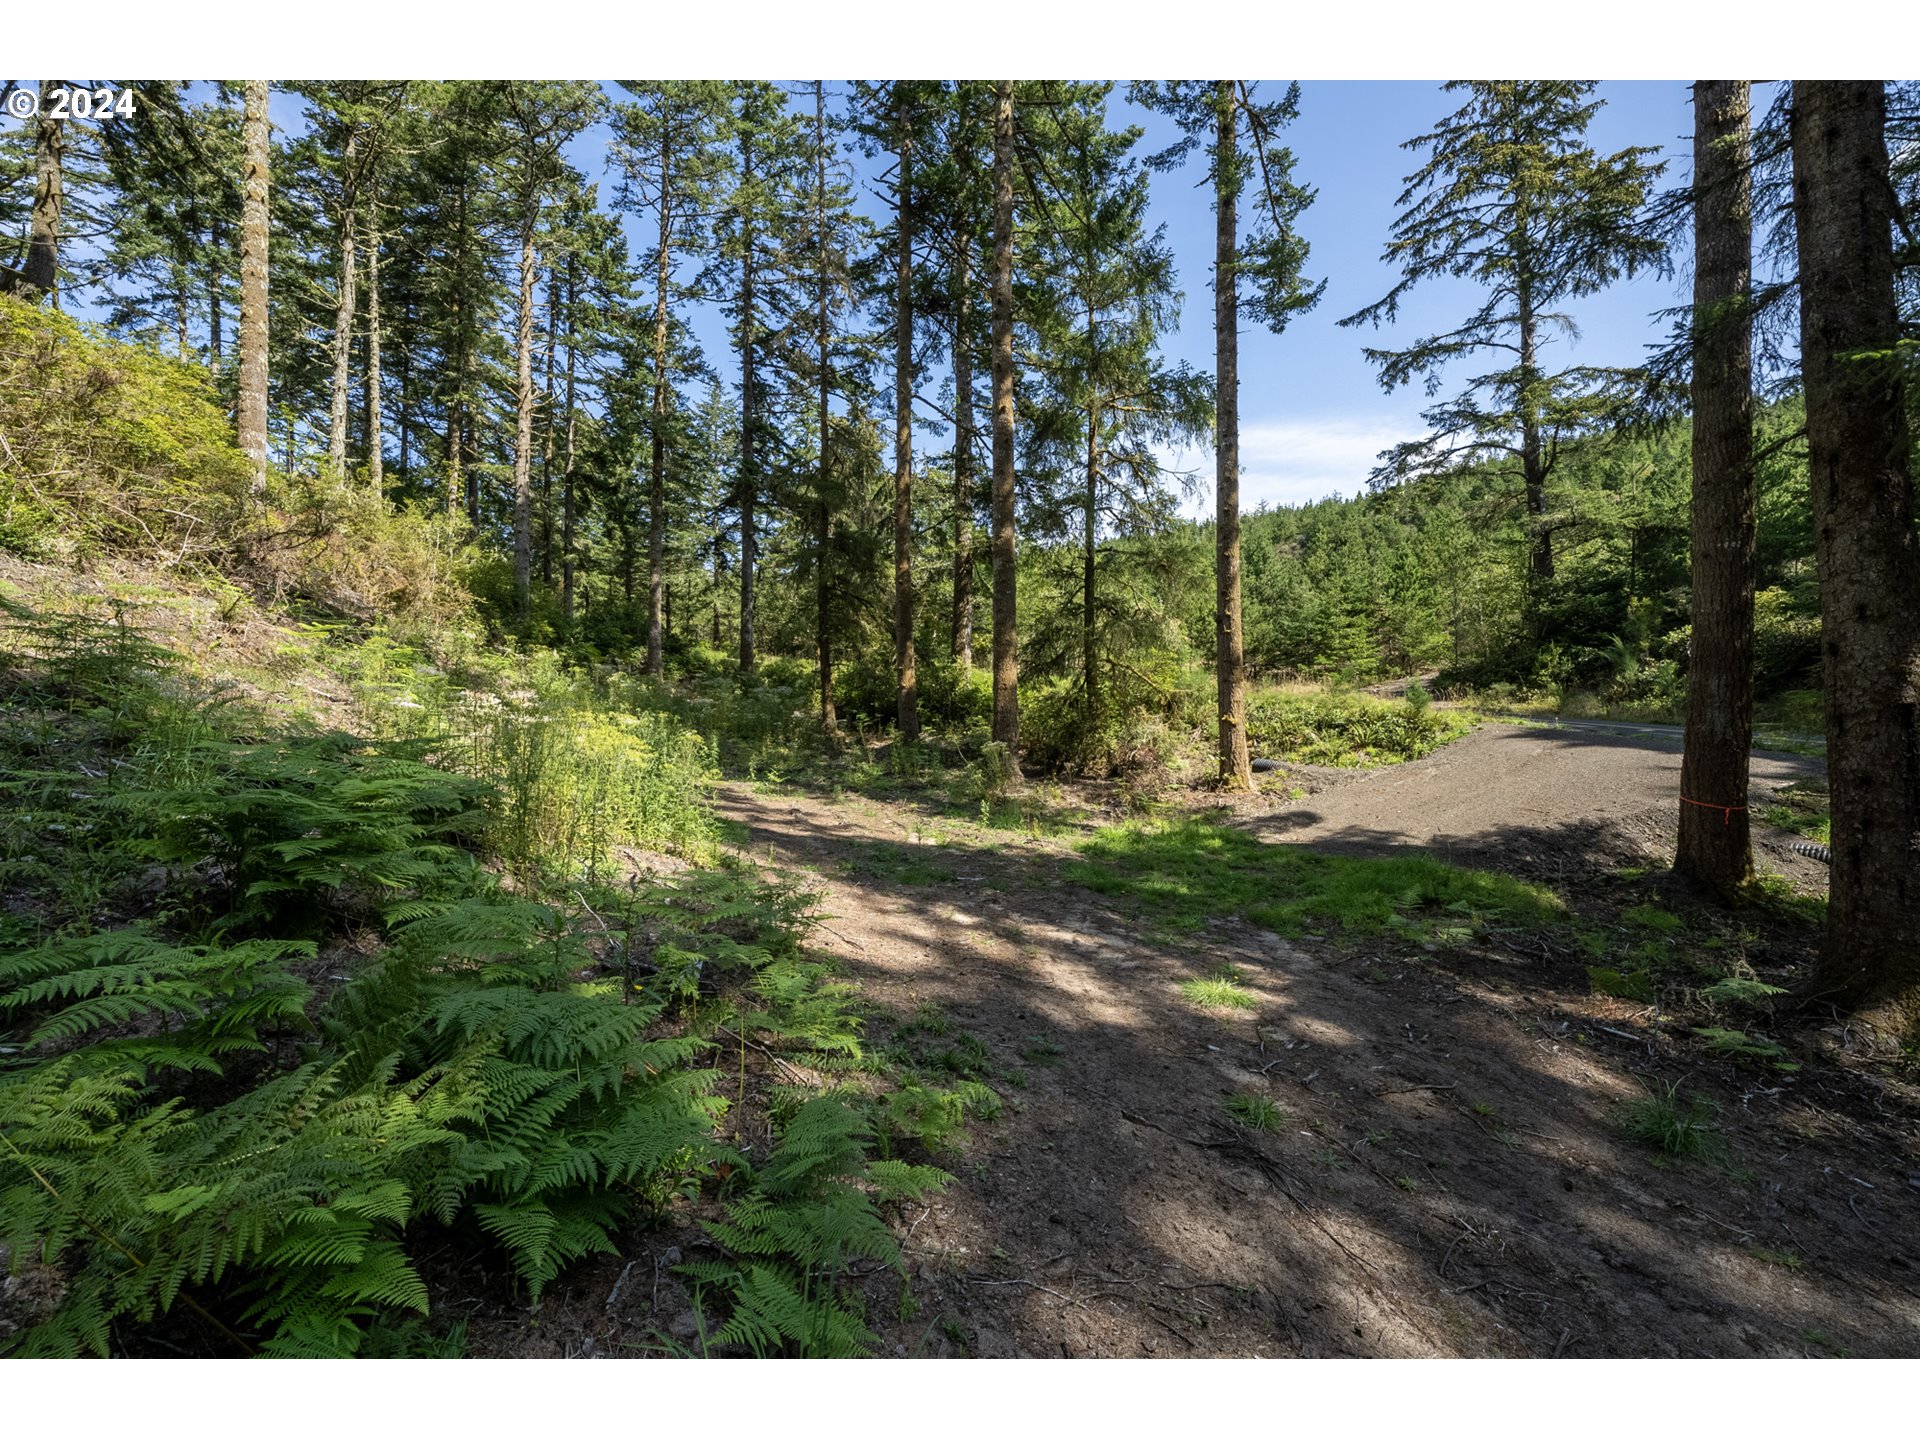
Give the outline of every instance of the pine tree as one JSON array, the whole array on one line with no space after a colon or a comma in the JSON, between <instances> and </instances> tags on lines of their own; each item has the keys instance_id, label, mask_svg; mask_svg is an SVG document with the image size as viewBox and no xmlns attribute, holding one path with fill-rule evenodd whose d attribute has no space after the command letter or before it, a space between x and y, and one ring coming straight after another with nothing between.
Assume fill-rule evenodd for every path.
<instances>
[{"instance_id":1,"label":"pine tree","mask_svg":"<svg viewBox=\"0 0 1920 1440\"><path fill-rule=\"evenodd\" d=\"M1143 132L1137 127L1117 132L1106 128L1107 85L1045 88L1046 107L1035 112L1036 148L1045 151L1043 192L1034 198L1042 280L1035 284L1036 355L1046 379L1050 414L1035 419L1039 443L1062 453L1062 469L1076 478L1066 503L1079 511L1078 668L1087 734L1092 735L1102 712L1100 677L1103 621L1097 590L1101 533L1148 534L1165 523L1171 508L1158 455L1209 429L1211 392L1201 376L1163 365L1158 354L1159 338L1177 323L1178 301L1172 255L1160 232L1147 232L1148 176L1130 153ZM1136 646L1147 637L1131 625L1125 642Z\"/></svg>"},{"instance_id":2,"label":"pine tree","mask_svg":"<svg viewBox=\"0 0 1920 1440\"><path fill-rule=\"evenodd\" d=\"M1450 362L1491 350L1512 360L1470 381L1461 393L1423 413L1434 434L1386 452L1375 478L1380 484L1418 478L1460 463L1516 465L1534 538L1528 566L1536 583L1554 577L1553 521L1548 512L1547 485L1565 443L1611 417L1626 399L1627 376L1619 369L1579 366L1548 372L1540 356L1552 330L1572 331L1572 319L1556 307L1661 261L1665 247L1636 220L1663 165L1646 160L1656 147L1631 147L1602 157L1583 138L1603 102L1592 98L1592 81L1453 82L1444 89L1467 94L1466 104L1402 148L1427 152L1427 162L1407 180L1384 258L1403 278L1383 299L1340 321L1344 325L1392 323L1411 288L1438 275L1469 278L1487 286L1487 299L1463 324L1398 350L1366 349L1388 392L1419 377L1435 390Z\"/></svg>"},{"instance_id":3,"label":"pine tree","mask_svg":"<svg viewBox=\"0 0 1920 1440\"><path fill-rule=\"evenodd\" d=\"M241 239L241 307L239 323L239 379L237 414L238 445L254 464L253 489L257 495L265 492L268 460L268 253L270 141L268 111L269 81L257 80L245 82L245 148L243 181L244 203Z\"/></svg>"},{"instance_id":4,"label":"pine tree","mask_svg":"<svg viewBox=\"0 0 1920 1440\"><path fill-rule=\"evenodd\" d=\"M1793 85L1791 123L1795 224L1800 275L1802 353L1815 544L1820 576L1832 862L1826 941L1814 985L1818 993L1908 1036L1920 1022L1920 625L1920 559L1905 378L1898 357L1904 341L1896 302L1892 242L1895 214L1885 137L1886 97L1884 82L1802 82Z\"/></svg>"},{"instance_id":5,"label":"pine tree","mask_svg":"<svg viewBox=\"0 0 1920 1440\"><path fill-rule=\"evenodd\" d=\"M516 599L523 620L529 612L532 568L531 482L534 405L533 366L535 285L538 266L537 240L547 197L579 181L560 154L568 141L599 117L605 106L599 87L591 82L515 82L500 86L500 104L510 138L518 252L518 300L516 334L516 387L513 501L513 549Z\"/></svg>"},{"instance_id":6,"label":"pine tree","mask_svg":"<svg viewBox=\"0 0 1920 1440\"><path fill-rule=\"evenodd\" d=\"M649 260L654 277L653 394L650 416L652 438L649 489L649 574L647 674L662 676L665 623L665 580L667 435L673 386L671 330L675 300L680 292L675 273L677 259L702 245L725 158L717 141L729 116L725 86L715 82L668 81L626 84L637 102L616 106L616 159L626 176L620 203L649 214L655 238Z\"/></svg>"},{"instance_id":7,"label":"pine tree","mask_svg":"<svg viewBox=\"0 0 1920 1440\"><path fill-rule=\"evenodd\" d=\"M775 422L781 354L791 345L791 328L805 302L797 284L801 268L796 250L795 221L803 207L811 165L801 120L789 107L783 90L772 82L750 81L733 84L730 135L734 149L730 189L716 219L715 274L707 288L726 294L722 306L730 321L740 369L739 461L736 467L739 571L738 661L741 674L752 674L758 662L757 589L766 516L761 509L783 441Z\"/></svg>"},{"instance_id":8,"label":"pine tree","mask_svg":"<svg viewBox=\"0 0 1920 1440\"><path fill-rule=\"evenodd\" d=\"M1696 81L1694 88L1695 127L1693 193L1695 272L1692 324L1692 635L1676 871L1728 896L1752 876L1747 800L1753 705L1754 467L1752 396L1750 87L1746 81Z\"/></svg>"},{"instance_id":9,"label":"pine tree","mask_svg":"<svg viewBox=\"0 0 1920 1440\"><path fill-rule=\"evenodd\" d=\"M1278 133L1298 115L1298 85L1291 85L1278 101L1256 102L1250 82L1225 80L1134 86L1135 101L1169 114L1182 126L1182 140L1151 160L1155 168L1172 168L1209 140L1216 213L1215 303L1216 367L1216 584L1215 643L1220 783L1231 788L1250 788L1253 776L1246 732L1246 692L1241 589L1237 322L1243 309L1278 334L1295 315L1315 306L1325 285L1309 286L1303 276L1308 250L1294 225L1314 193L1292 181L1293 154L1278 144ZM1258 177L1257 221L1245 241L1239 235L1238 200L1249 179ZM1254 282L1244 302L1238 288L1242 271ZM1240 116L1245 115L1251 147L1242 147Z\"/></svg>"},{"instance_id":10,"label":"pine tree","mask_svg":"<svg viewBox=\"0 0 1920 1440\"><path fill-rule=\"evenodd\" d=\"M1015 81L996 81L993 133L993 240L991 321L992 433L992 615L993 623L992 736L1005 750L1007 764L1016 783L1019 777L1019 729L1017 611L1016 595L1017 551L1015 499L1015 427L1013 323Z\"/></svg>"}]
</instances>

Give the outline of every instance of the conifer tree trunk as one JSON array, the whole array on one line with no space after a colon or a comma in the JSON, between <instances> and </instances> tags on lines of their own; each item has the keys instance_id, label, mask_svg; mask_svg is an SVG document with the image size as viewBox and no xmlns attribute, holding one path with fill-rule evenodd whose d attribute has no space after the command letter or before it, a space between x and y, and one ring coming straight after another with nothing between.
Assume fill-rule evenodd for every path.
<instances>
[{"instance_id":1,"label":"conifer tree trunk","mask_svg":"<svg viewBox=\"0 0 1920 1440\"><path fill-rule=\"evenodd\" d=\"M1920 565L1906 400L1900 369L1889 361L1900 339L1891 238L1895 210L1885 142L1885 82L1794 82L1791 135L1801 300L1801 337L1816 556L1820 577L1832 860L1827 931L1814 991L1900 1033L1920 1022L1920 622Z\"/></svg>"},{"instance_id":2,"label":"conifer tree trunk","mask_svg":"<svg viewBox=\"0 0 1920 1440\"><path fill-rule=\"evenodd\" d=\"M1082 665L1086 723L1091 736L1099 714L1096 642L1095 638L1096 606L1095 596L1097 547L1099 451L1098 436L1098 405L1090 400L1087 410L1084 510L1084 543L1082 561ZM1093 330L1092 318L1089 314L1089 337Z\"/></svg>"},{"instance_id":3,"label":"conifer tree trunk","mask_svg":"<svg viewBox=\"0 0 1920 1440\"><path fill-rule=\"evenodd\" d=\"M1555 570L1551 531L1544 526L1546 465L1537 392L1537 319L1529 278L1523 273L1516 288L1520 343L1520 376L1517 403L1522 433L1522 467L1527 514L1539 524L1532 538L1529 560L1530 577L1535 581L1552 580Z\"/></svg>"},{"instance_id":4,"label":"conifer tree trunk","mask_svg":"<svg viewBox=\"0 0 1920 1440\"><path fill-rule=\"evenodd\" d=\"M654 380L651 409L651 458L649 484L647 674L656 679L663 678L665 505L665 428L667 412L668 288L671 272L670 249L672 183L669 134L662 139L662 167L659 212L654 329Z\"/></svg>"},{"instance_id":5,"label":"conifer tree trunk","mask_svg":"<svg viewBox=\"0 0 1920 1440\"><path fill-rule=\"evenodd\" d=\"M520 241L519 276L516 340L516 423L514 461L513 532L515 588L519 615L525 619L530 607L531 559L531 461L534 396L532 368L534 299L537 270L533 215L537 207L536 197L526 196L524 202Z\"/></svg>"},{"instance_id":6,"label":"conifer tree trunk","mask_svg":"<svg viewBox=\"0 0 1920 1440\"><path fill-rule=\"evenodd\" d=\"M178 259L177 255L170 268L174 285L176 342L176 353L183 361L189 358L190 338L189 334L191 297L189 291L188 267Z\"/></svg>"},{"instance_id":7,"label":"conifer tree trunk","mask_svg":"<svg viewBox=\"0 0 1920 1440\"><path fill-rule=\"evenodd\" d=\"M1250 789L1252 776L1245 721L1246 706L1241 604L1241 554L1239 496L1237 357L1237 219L1238 167L1237 113L1233 81L1216 81L1217 135L1214 160L1216 195L1216 276L1215 291L1217 422L1216 487L1216 677L1219 718L1219 779L1228 788Z\"/></svg>"},{"instance_id":8,"label":"conifer tree trunk","mask_svg":"<svg viewBox=\"0 0 1920 1440\"><path fill-rule=\"evenodd\" d=\"M410 482L413 427L414 388L411 360L411 347L418 333L413 302L409 297L403 310L404 341L398 348L398 378L399 382L398 409L397 457L400 486L405 489Z\"/></svg>"},{"instance_id":9,"label":"conifer tree trunk","mask_svg":"<svg viewBox=\"0 0 1920 1440\"><path fill-rule=\"evenodd\" d=\"M35 189L29 224L29 242L21 277L31 295L48 299L58 308L57 284L60 229L64 200L64 122L51 116L51 93L61 82L40 81L41 110L35 125Z\"/></svg>"},{"instance_id":10,"label":"conifer tree trunk","mask_svg":"<svg viewBox=\"0 0 1920 1440\"><path fill-rule=\"evenodd\" d=\"M914 600L912 570L912 407L914 380L912 357L911 262L911 144L907 109L901 104L896 117L899 133L898 149L895 397L894 578L893 611L898 726L904 739L917 739L920 730L914 644Z\"/></svg>"},{"instance_id":11,"label":"conifer tree trunk","mask_svg":"<svg viewBox=\"0 0 1920 1440\"><path fill-rule=\"evenodd\" d=\"M992 429L993 462L992 499L993 739L1005 746L1016 779L1019 773L1018 658L1016 624L1015 430L1012 309L1014 81L997 81L994 133L994 240L991 313Z\"/></svg>"},{"instance_id":12,"label":"conifer tree trunk","mask_svg":"<svg viewBox=\"0 0 1920 1440\"><path fill-rule=\"evenodd\" d=\"M333 369L329 425L328 464L330 475L337 480L345 476L352 332L356 303L356 241L353 168L357 143L357 132L349 131L342 159L342 194L340 222L340 253L333 341Z\"/></svg>"},{"instance_id":13,"label":"conifer tree trunk","mask_svg":"<svg viewBox=\"0 0 1920 1440\"><path fill-rule=\"evenodd\" d=\"M953 357L955 396L955 440L953 478L954 538L953 579L952 655L965 676L972 670L974 561L974 454L973 359L971 349L972 285L971 269L972 239L963 222L958 244L955 269L956 317Z\"/></svg>"},{"instance_id":14,"label":"conifer tree trunk","mask_svg":"<svg viewBox=\"0 0 1920 1440\"><path fill-rule=\"evenodd\" d=\"M566 422L564 459L562 479L561 564L562 614L568 626L573 622L575 602L575 500L574 477L577 416L575 318L577 302L577 253L569 250L566 268Z\"/></svg>"},{"instance_id":15,"label":"conifer tree trunk","mask_svg":"<svg viewBox=\"0 0 1920 1440\"><path fill-rule=\"evenodd\" d=\"M740 479L739 483L740 557L739 673L743 676L753 674L756 664L755 605L755 575L757 555L756 516L755 510L759 487L756 442L759 417L755 353L755 311L754 238L751 223L743 227L741 366L742 382ZM750 143L743 141L743 171L749 186L752 178L752 153Z\"/></svg>"},{"instance_id":16,"label":"conifer tree trunk","mask_svg":"<svg viewBox=\"0 0 1920 1440\"><path fill-rule=\"evenodd\" d=\"M831 535L829 440L829 284L826 248L826 148L824 82L816 79L816 179L815 240L818 247L816 337L818 378L817 419L819 443L819 467L816 548L816 634L821 722L824 731L831 736L838 726L833 692L830 622L829 558Z\"/></svg>"},{"instance_id":17,"label":"conifer tree trunk","mask_svg":"<svg viewBox=\"0 0 1920 1440\"><path fill-rule=\"evenodd\" d=\"M548 297L545 354L545 372L541 401L543 416L542 469L540 491L540 567L543 584L551 586L553 579L553 507L552 480L556 443L555 385L561 291L561 271L550 262L548 268Z\"/></svg>"},{"instance_id":18,"label":"conifer tree trunk","mask_svg":"<svg viewBox=\"0 0 1920 1440\"><path fill-rule=\"evenodd\" d=\"M447 368L453 382L446 413L446 443L447 465L445 504L449 517L458 514L464 504L472 524L478 524L477 496L467 495L463 474L463 411L467 373L467 330L463 299L458 290L459 278L465 275L466 250L469 239L467 223L468 191L466 175L463 171L456 193L452 271L456 278L456 289L450 303L453 322L453 332Z\"/></svg>"},{"instance_id":19,"label":"conifer tree trunk","mask_svg":"<svg viewBox=\"0 0 1920 1440\"><path fill-rule=\"evenodd\" d=\"M757 663L755 622L757 550L756 509L760 486L757 443L760 412L756 369L757 311L756 275L757 245L751 202L741 208L740 364L741 368L741 417L738 509L740 520L740 554L738 652L738 674L743 677L753 674ZM753 125L743 124L739 130L742 193L752 195L756 161Z\"/></svg>"},{"instance_id":20,"label":"conifer tree trunk","mask_svg":"<svg viewBox=\"0 0 1920 1440\"><path fill-rule=\"evenodd\" d=\"M365 407L367 419L367 461L369 490L377 497L384 494L384 457L382 348L379 265L380 240L377 203L370 203L369 227L367 239L367 355L365 383Z\"/></svg>"},{"instance_id":21,"label":"conifer tree trunk","mask_svg":"<svg viewBox=\"0 0 1920 1440\"><path fill-rule=\"evenodd\" d=\"M1752 876L1747 802L1751 737L1755 519L1751 368L1751 252L1750 87L1747 81L1696 81L1694 88L1694 196L1695 264L1692 365L1691 650L1676 871L1727 897Z\"/></svg>"},{"instance_id":22,"label":"conifer tree trunk","mask_svg":"<svg viewBox=\"0 0 1920 1440\"><path fill-rule=\"evenodd\" d=\"M268 458L268 199L270 154L268 108L269 82L264 80L246 81L244 118L245 150L243 178L244 190L241 244L241 306L238 341L240 354L238 379L237 434L239 446L253 464L252 489L257 497L265 494Z\"/></svg>"},{"instance_id":23,"label":"conifer tree trunk","mask_svg":"<svg viewBox=\"0 0 1920 1440\"><path fill-rule=\"evenodd\" d=\"M208 309L209 333L209 352L214 365L217 369L223 361L224 341L223 289L224 275L220 259L225 241L225 233L217 222L210 226L209 236Z\"/></svg>"}]
</instances>

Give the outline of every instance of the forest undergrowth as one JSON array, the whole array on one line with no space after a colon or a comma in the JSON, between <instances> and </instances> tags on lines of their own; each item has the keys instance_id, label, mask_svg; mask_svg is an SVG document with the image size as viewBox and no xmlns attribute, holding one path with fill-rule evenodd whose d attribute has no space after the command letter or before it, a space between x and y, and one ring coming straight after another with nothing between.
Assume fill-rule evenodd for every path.
<instances>
[{"instance_id":1,"label":"forest undergrowth","mask_svg":"<svg viewBox=\"0 0 1920 1440\"><path fill-rule=\"evenodd\" d=\"M612 684L570 678L539 660L457 675L379 634L327 642L363 727L357 732L286 719L120 621L8 604L0 715L7 820L0 848L0 1133L8 1280L0 1342L9 1355L148 1353L154 1347L208 1354L442 1353L451 1337L416 1257L453 1236L489 1260L494 1284L532 1307L564 1268L675 1212L702 1220L707 1248L686 1264L707 1353L858 1354L872 1338L841 1277L857 1260L899 1265L885 1210L944 1181L924 1160L951 1130L957 1100L916 1080L900 1093L862 1039L863 1016L852 991L806 951L808 898L717 861L708 744Z\"/></svg>"}]
</instances>

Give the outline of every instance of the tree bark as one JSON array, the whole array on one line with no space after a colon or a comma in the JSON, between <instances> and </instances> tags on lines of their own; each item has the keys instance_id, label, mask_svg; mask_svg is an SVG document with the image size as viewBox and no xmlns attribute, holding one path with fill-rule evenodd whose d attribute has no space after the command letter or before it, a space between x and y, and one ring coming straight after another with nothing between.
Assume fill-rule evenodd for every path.
<instances>
[{"instance_id":1,"label":"tree bark","mask_svg":"<svg viewBox=\"0 0 1920 1440\"><path fill-rule=\"evenodd\" d=\"M1241 549L1239 499L1237 333L1237 199L1239 186L1236 102L1233 81L1217 81L1215 102L1217 130L1214 163L1216 198L1216 275L1215 292L1217 427L1216 472L1216 678L1219 719L1219 779L1227 788L1250 789L1252 776L1245 721L1246 705L1241 603Z\"/></svg>"},{"instance_id":2,"label":"tree bark","mask_svg":"<svg viewBox=\"0 0 1920 1440\"><path fill-rule=\"evenodd\" d=\"M384 494L384 456L382 348L379 265L380 239L377 202L370 202L367 244L367 366L365 380L365 405L367 421L367 468L369 489L376 497Z\"/></svg>"},{"instance_id":3,"label":"tree bark","mask_svg":"<svg viewBox=\"0 0 1920 1440\"><path fill-rule=\"evenodd\" d=\"M1546 467L1539 409L1535 394L1537 379L1537 319L1529 280L1523 274L1518 284L1517 302L1520 334L1520 369L1519 392L1516 399L1521 418L1522 438L1522 466L1527 514L1536 524L1530 547L1529 572L1533 582L1552 580L1555 570L1551 531L1544 525Z\"/></svg>"},{"instance_id":4,"label":"tree bark","mask_svg":"<svg viewBox=\"0 0 1920 1440\"><path fill-rule=\"evenodd\" d=\"M252 489L256 496L264 496L267 482L268 448L268 300L269 178L270 156L268 107L269 81L246 81L244 118L245 150L243 177L244 191L241 248L241 307L238 342L240 354L238 379L237 434L239 446L253 464Z\"/></svg>"},{"instance_id":5,"label":"tree bark","mask_svg":"<svg viewBox=\"0 0 1920 1440\"><path fill-rule=\"evenodd\" d=\"M1752 729L1755 512L1751 374L1751 208L1750 87L1747 81L1695 82L1694 195L1695 264L1692 361L1691 652L1675 870L1727 898L1752 877L1747 800Z\"/></svg>"},{"instance_id":6,"label":"tree bark","mask_svg":"<svg viewBox=\"0 0 1920 1440\"><path fill-rule=\"evenodd\" d=\"M518 613L524 620L530 612L531 558L531 461L534 396L532 368L534 299L537 269L533 216L538 199L531 195L523 197L516 338L516 423L514 461L513 532L515 586Z\"/></svg>"},{"instance_id":7,"label":"tree bark","mask_svg":"<svg viewBox=\"0 0 1920 1440\"><path fill-rule=\"evenodd\" d=\"M337 480L345 475L346 463L351 346L356 297L355 181L352 172L356 160L357 132L350 129L343 153L341 169L340 257L333 341L334 356L329 423L328 465L331 476Z\"/></svg>"},{"instance_id":8,"label":"tree bark","mask_svg":"<svg viewBox=\"0 0 1920 1440\"><path fill-rule=\"evenodd\" d=\"M223 292L224 275L219 258L225 242L225 235L221 226L215 223L209 229L209 248L212 254L209 264L208 290L209 351L212 362L217 369L223 361L224 344L223 327Z\"/></svg>"},{"instance_id":9,"label":"tree bark","mask_svg":"<svg viewBox=\"0 0 1920 1440\"><path fill-rule=\"evenodd\" d=\"M567 624L572 625L575 611L575 497L574 480L577 411L575 317L577 302L577 253L569 250L566 267L566 431L562 482L561 555L562 615Z\"/></svg>"},{"instance_id":10,"label":"tree bark","mask_svg":"<svg viewBox=\"0 0 1920 1440\"><path fill-rule=\"evenodd\" d=\"M991 308L992 440L992 574L993 666L992 735L1004 748L1016 779L1019 773L1018 654L1016 628L1015 406L1014 399L1012 278L1014 242L1013 201L1014 81L997 81L994 132L994 242Z\"/></svg>"},{"instance_id":11,"label":"tree bark","mask_svg":"<svg viewBox=\"0 0 1920 1440\"><path fill-rule=\"evenodd\" d=\"M917 739L920 732L914 642L914 599L912 569L912 407L914 380L912 353L911 260L911 146L908 111L902 104L895 115L899 133L898 147L895 396L894 576L893 611L898 726L904 739Z\"/></svg>"},{"instance_id":12,"label":"tree bark","mask_svg":"<svg viewBox=\"0 0 1920 1440\"><path fill-rule=\"evenodd\" d=\"M756 242L749 208L742 221L742 272L740 336L741 390L741 428L738 508L740 520L740 555L739 674L743 677L753 674L756 664L755 589L757 545L755 509L759 490L756 443L759 418L755 350L756 332ZM750 191L755 177L751 126L743 126L740 132L742 191Z\"/></svg>"},{"instance_id":13,"label":"tree bark","mask_svg":"<svg viewBox=\"0 0 1920 1440\"><path fill-rule=\"evenodd\" d=\"M41 110L35 126L35 189L29 224L28 247L21 278L32 295L49 299L58 309L58 266L60 227L64 202L64 123L50 116L51 94L60 82L40 81Z\"/></svg>"},{"instance_id":14,"label":"tree bark","mask_svg":"<svg viewBox=\"0 0 1920 1440\"><path fill-rule=\"evenodd\" d=\"M1826 939L1813 987L1817 993L1899 1033L1920 1024L1920 623L1920 561L1904 382L1893 356L1900 338L1891 240L1894 199L1885 144L1886 86L1875 82L1794 82L1790 123L1801 300L1801 336L1816 555L1820 576L1832 862Z\"/></svg>"},{"instance_id":15,"label":"tree bark","mask_svg":"<svg viewBox=\"0 0 1920 1440\"><path fill-rule=\"evenodd\" d=\"M817 247L817 291L816 336L818 371L817 419L819 442L819 456L816 555L816 633L820 711L823 731L830 736L838 729L833 690L829 572L831 525L829 443L829 288L826 223L826 148L824 82L816 79L816 173L815 240Z\"/></svg>"},{"instance_id":16,"label":"tree bark","mask_svg":"<svg viewBox=\"0 0 1920 1440\"><path fill-rule=\"evenodd\" d=\"M955 436L953 489L954 529L952 654L964 676L972 669L974 563L974 450L973 359L971 350L972 296L971 268L972 237L963 218L955 265L956 315L953 356L955 395Z\"/></svg>"},{"instance_id":17,"label":"tree bark","mask_svg":"<svg viewBox=\"0 0 1920 1440\"><path fill-rule=\"evenodd\" d=\"M1086 415L1086 439L1082 595L1082 668L1087 734L1092 737L1099 715L1096 633L1096 581L1099 459L1098 404L1090 400ZM1091 340L1094 321L1089 313L1088 333Z\"/></svg>"},{"instance_id":18,"label":"tree bark","mask_svg":"<svg viewBox=\"0 0 1920 1440\"><path fill-rule=\"evenodd\" d=\"M540 406L544 415L540 493L540 567L543 584L551 586L553 579L553 466L555 457L557 424L555 384L562 285L560 268L550 262L548 268L548 323L546 328L545 373Z\"/></svg>"},{"instance_id":19,"label":"tree bark","mask_svg":"<svg viewBox=\"0 0 1920 1440\"><path fill-rule=\"evenodd\" d=\"M659 204L654 327L654 381L651 409L651 457L649 482L647 674L656 679L663 678L665 508L665 429L667 413L668 287L671 276L670 244L672 219L671 134L662 136L662 165Z\"/></svg>"}]
</instances>

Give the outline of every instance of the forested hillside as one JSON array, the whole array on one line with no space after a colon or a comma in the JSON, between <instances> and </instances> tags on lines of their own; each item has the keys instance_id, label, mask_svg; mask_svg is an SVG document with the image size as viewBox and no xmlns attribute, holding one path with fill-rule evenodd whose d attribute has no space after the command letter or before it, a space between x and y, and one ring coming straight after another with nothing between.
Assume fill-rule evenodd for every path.
<instances>
[{"instance_id":1,"label":"forested hillside","mask_svg":"<svg viewBox=\"0 0 1920 1440\"><path fill-rule=\"evenodd\" d=\"M1691 154L1599 144L1592 82L1455 82L1436 90L1379 245L1385 293L1337 321L1384 391L1421 396L1420 421L1320 500L1253 497L1241 434L1287 396L1248 356L1329 301L1306 219L1331 187L1288 147L1306 100L1276 82L0 82L0 520L0 1355L1914 1353L1910 1231L1920 1187L1920 538L1912 483L1920 94L1912 82L1697 82ZM1634 1214L1733 1215L1660 1299L1637 1285L1661 1247L1606 1240L1573 1192ZM1645 275L1691 299L1650 315L1632 364L1581 350L1579 307ZM1872 1240L1827 1213L1836 1170L1875 1194ZM1177 253L1155 203L1203 208L1208 253ZM1511 1203L1539 1215L1539 1247L1488 1249ZM1309 1294L1365 1295L1337 1326Z\"/></svg>"}]
</instances>

